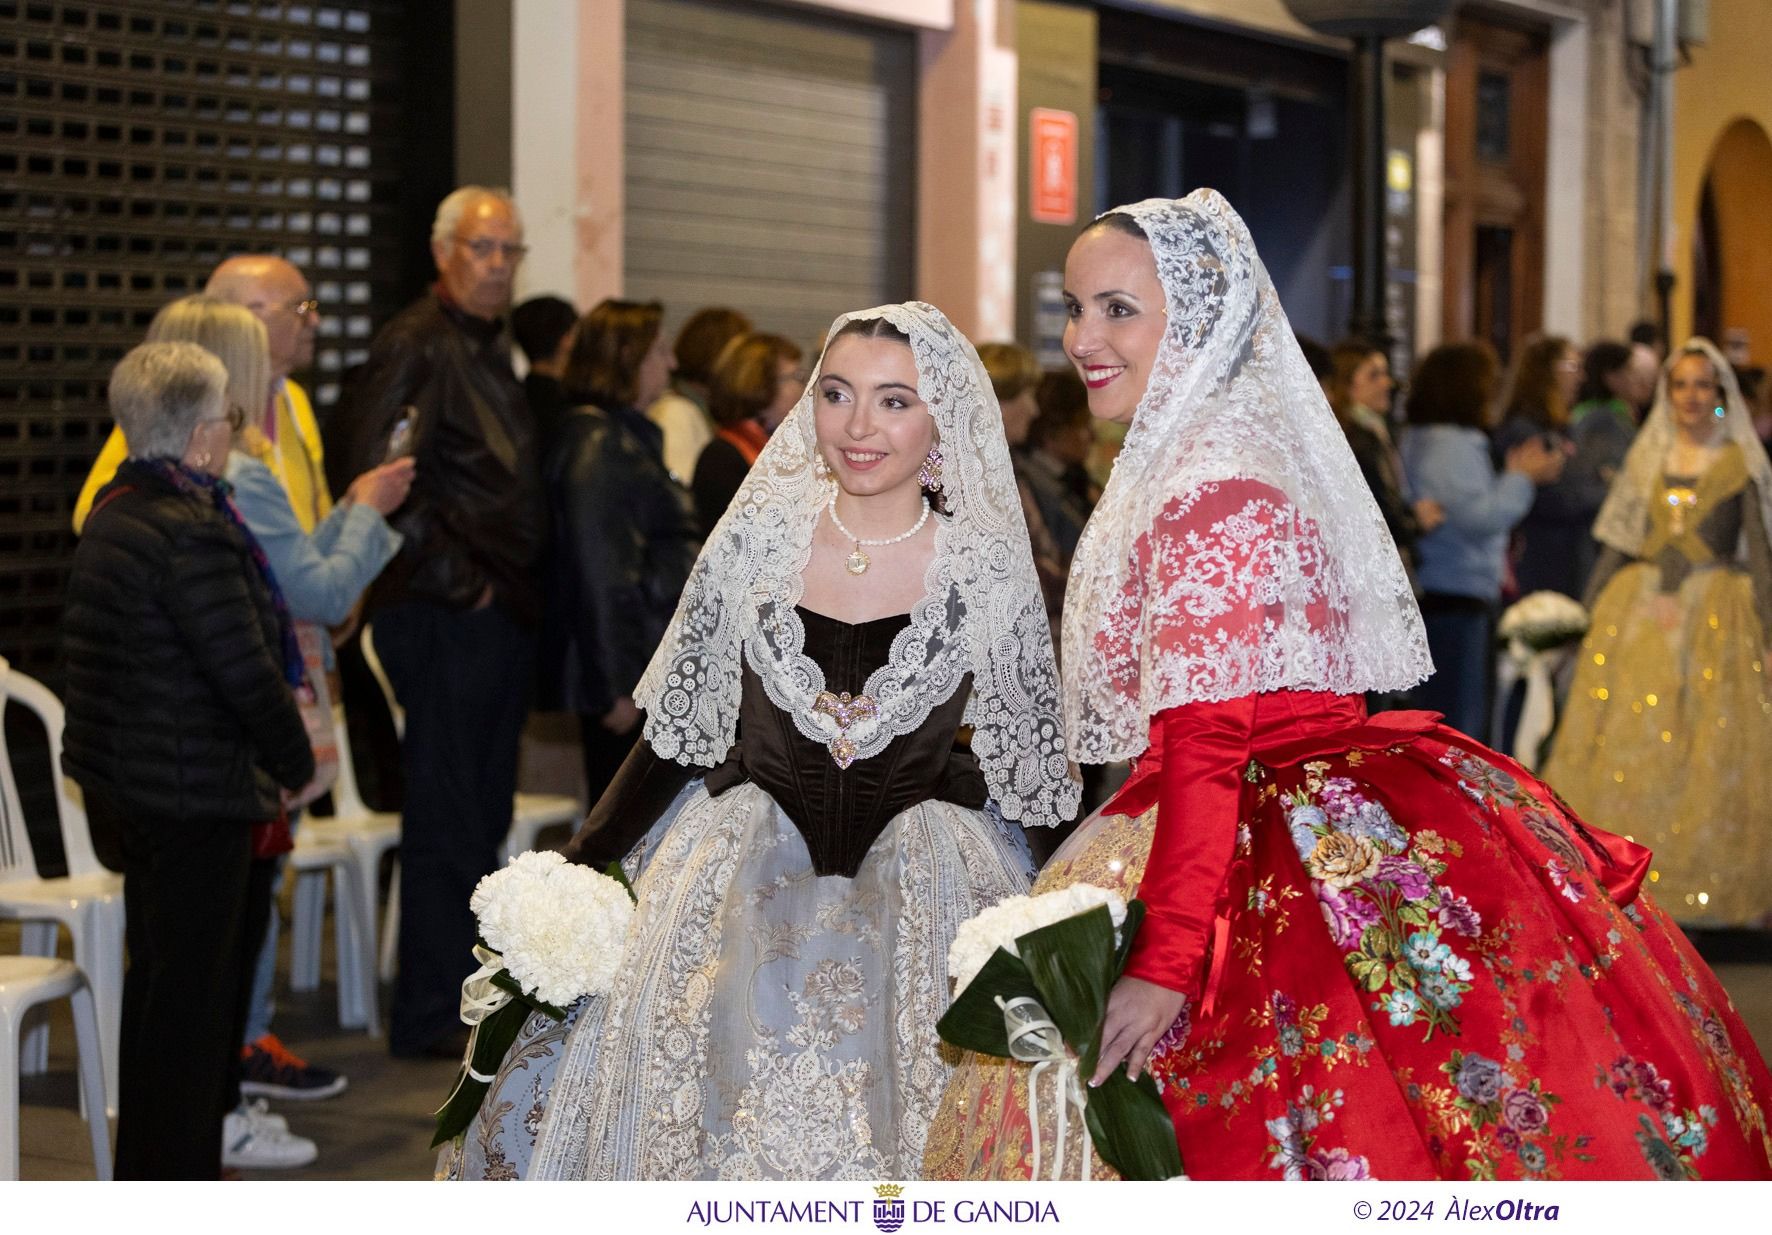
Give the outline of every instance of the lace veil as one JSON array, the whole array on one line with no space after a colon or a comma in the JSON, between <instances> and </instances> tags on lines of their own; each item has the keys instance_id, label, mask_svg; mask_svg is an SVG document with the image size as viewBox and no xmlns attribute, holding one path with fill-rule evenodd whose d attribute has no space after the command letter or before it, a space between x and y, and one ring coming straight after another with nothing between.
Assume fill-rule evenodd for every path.
<instances>
[{"instance_id":1,"label":"lace veil","mask_svg":"<svg viewBox=\"0 0 1772 1235\"><path fill-rule=\"evenodd\" d=\"M1317 381L1306 363L1244 222L1218 193L1203 188L1180 200L1152 199L1112 212L1131 216L1151 244L1166 301L1168 326L1110 480L1075 553L1064 606L1065 724L1073 758L1090 764L1132 757L1147 748L1150 717L1176 705L1285 689L1355 692L1406 689L1432 673L1424 628L1397 550Z\"/></svg>"},{"instance_id":2,"label":"lace veil","mask_svg":"<svg viewBox=\"0 0 1772 1235\"><path fill-rule=\"evenodd\" d=\"M1668 395L1668 378L1674 364L1686 353L1696 352L1708 358L1718 376L1724 411L1724 439L1739 446L1759 499L1758 514L1772 537L1772 465L1757 435L1732 367L1710 340L1696 336L1668 357L1651 411L1637 435L1599 513L1592 533L1598 541L1633 556L1639 551L1649 526L1649 504L1660 493L1667 456L1676 435Z\"/></svg>"},{"instance_id":3,"label":"lace veil","mask_svg":"<svg viewBox=\"0 0 1772 1235\"><path fill-rule=\"evenodd\" d=\"M796 608L816 528L835 481L814 475L816 370L803 396L763 449L739 492L703 547L671 624L634 694L647 715L645 736L659 757L709 767L724 759L735 737L745 662L755 671L775 705L791 715L806 737L830 745L847 738L854 758L870 758L897 736L913 731L971 675L966 718L992 798L1005 816L1028 826L1055 825L1074 816L1079 796L1064 754L1053 649L997 401L975 349L937 308L913 301L837 317L826 338L834 338L851 320L883 318L908 335L917 364L919 393L938 425L947 515L937 515L936 550L910 624L894 641L889 661L867 681L873 713L813 706L825 688L823 670L804 652L805 632Z\"/></svg>"}]
</instances>

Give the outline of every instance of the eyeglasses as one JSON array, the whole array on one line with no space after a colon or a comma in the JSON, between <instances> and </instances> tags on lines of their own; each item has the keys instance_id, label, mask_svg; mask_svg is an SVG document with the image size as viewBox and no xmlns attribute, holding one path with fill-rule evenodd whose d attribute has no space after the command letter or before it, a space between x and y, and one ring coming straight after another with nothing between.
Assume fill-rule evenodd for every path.
<instances>
[{"instance_id":1,"label":"eyeglasses","mask_svg":"<svg viewBox=\"0 0 1772 1235\"><path fill-rule=\"evenodd\" d=\"M227 424L232 434L238 434L246 424L247 414L243 409L236 405L229 408L225 415L221 416L204 418L199 421L198 425Z\"/></svg>"},{"instance_id":2,"label":"eyeglasses","mask_svg":"<svg viewBox=\"0 0 1772 1235\"><path fill-rule=\"evenodd\" d=\"M247 306L254 312L267 312L278 311L287 312L299 319L304 319L318 312L320 303L317 299L309 298L288 304L252 303Z\"/></svg>"},{"instance_id":3,"label":"eyeglasses","mask_svg":"<svg viewBox=\"0 0 1772 1235\"><path fill-rule=\"evenodd\" d=\"M509 262L514 263L522 260L528 252L528 246L521 243L502 243L485 238L472 241L456 240L477 259L483 261L491 259L495 254L501 254Z\"/></svg>"}]
</instances>

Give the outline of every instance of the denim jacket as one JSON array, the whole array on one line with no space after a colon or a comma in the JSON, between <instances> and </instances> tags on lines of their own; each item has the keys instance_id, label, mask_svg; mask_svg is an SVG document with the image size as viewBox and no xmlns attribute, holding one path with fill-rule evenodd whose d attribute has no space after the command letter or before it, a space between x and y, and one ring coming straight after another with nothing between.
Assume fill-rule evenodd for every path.
<instances>
[{"instance_id":1,"label":"denim jacket","mask_svg":"<svg viewBox=\"0 0 1772 1235\"><path fill-rule=\"evenodd\" d=\"M1529 479L1516 473L1497 473L1491 461L1488 435L1478 428L1450 425L1412 426L1403 436L1400 449L1411 493L1416 497L1436 499L1446 511L1445 522L1416 542L1418 580L1424 592L1470 597L1493 602L1500 599L1509 533L1531 507L1537 490Z\"/></svg>"},{"instance_id":2,"label":"denim jacket","mask_svg":"<svg viewBox=\"0 0 1772 1235\"><path fill-rule=\"evenodd\" d=\"M343 622L364 591L397 552L403 539L376 510L357 502L335 507L315 528L311 536L303 531L281 483L264 463L237 449L229 455L225 476L234 489L234 503L263 550L293 618L333 626Z\"/></svg>"}]
</instances>

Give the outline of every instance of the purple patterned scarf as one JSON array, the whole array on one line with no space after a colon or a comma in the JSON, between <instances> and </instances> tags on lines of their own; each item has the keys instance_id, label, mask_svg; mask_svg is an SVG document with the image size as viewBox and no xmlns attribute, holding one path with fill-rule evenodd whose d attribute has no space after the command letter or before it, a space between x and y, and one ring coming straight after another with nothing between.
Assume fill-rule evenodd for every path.
<instances>
[{"instance_id":1,"label":"purple patterned scarf","mask_svg":"<svg viewBox=\"0 0 1772 1235\"><path fill-rule=\"evenodd\" d=\"M232 500L232 486L219 477L188 467L179 460L164 458L134 460L187 495L210 503L240 534L271 597L281 636L283 669L286 681L292 688L300 686L305 679L305 663L284 596L261 546L246 524Z\"/></svg>"}]
</instances>

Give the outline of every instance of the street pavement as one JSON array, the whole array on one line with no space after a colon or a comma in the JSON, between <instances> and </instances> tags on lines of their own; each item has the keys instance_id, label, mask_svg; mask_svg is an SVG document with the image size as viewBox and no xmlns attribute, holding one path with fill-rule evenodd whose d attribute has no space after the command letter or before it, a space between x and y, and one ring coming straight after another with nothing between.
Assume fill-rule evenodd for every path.
<instances>
[{"instance_id":1,"label":"street pavement","mask_svg":"<svg viewBox=\"0 0 1772 1235\"><path fill-rule=\"evenodd\" d=\"M399 1061L388 1056L385 1041L338 1029L328 928L326 966L320 988L311 993L280 995L275 1028L298 1054L348 1075L351 1084L343 1094L322 1102L272 1102L272 1109L286 1117L293 1132L314 1139L320 1148L317 1162L302 1170L247 1174L248 1178L388 1180L418 1180L432 1177L436 1156L429 1148L432 1112L441 1104L456 1074L456 1065L444 1060ZM91 1179L92 1165L86 1134L78 1113L71 1024L64 1001L53 1013L50 1072L23 1079L21 1091L21 1179ZM1772 1056L1772 937L1761 935L1700 940L1765 1055ZM17 951L16 925L0 922L0 953ZM280 975L288 974L287 931Z\"/></svg>"}]
</instances>

